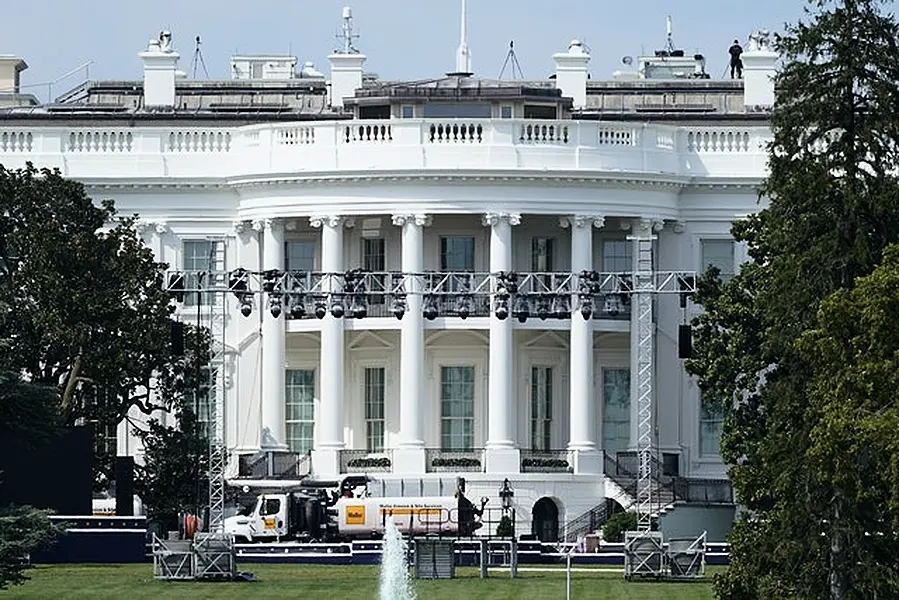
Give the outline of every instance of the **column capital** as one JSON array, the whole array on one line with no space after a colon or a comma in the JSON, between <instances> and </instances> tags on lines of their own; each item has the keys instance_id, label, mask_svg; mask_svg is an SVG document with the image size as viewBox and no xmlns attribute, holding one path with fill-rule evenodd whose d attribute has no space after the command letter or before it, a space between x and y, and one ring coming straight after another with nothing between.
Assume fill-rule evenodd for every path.
<instances>
[{"instance_id":1,"label":"column capital","mask_svg":"<svg viewBox=\"0 0 899 600\"><path fill-rule=\"evenodd\" d=\"M513 226L519 225L521 222L521 215L517 213L489 212L482 217L482 226L494 226L504 221Z\"/></svg>"},{"instance_id":2,"label":"column capital","mask_svg":"<svg viewBox=\"0 0 899 600\"><path fill-rule=\"evenodd\" d=\"M326 226L332 228L336 228L343 224L348 224L352 221L341 215L317 215L310 217L310 226L314 228L322 228Z\"/></svg>"},{"instance_id":3,"label":"column capital","mask_svg":"<svg viewBox=\"0 0 899 600\"><path fill-rule=\"evenodd\" d=\"M559 225L563 228L571 227L580 228L592 226L599 229L605 226L605 217L602 215L568 215L560 217Z\"/></svg>"},{"instance_id":4,"label":"column capital","mask_svg":"<svg viewBox=\"0 0 899 600\"><path fill-rule=\"evenodd\" d=\"M150 228L153 223L147 220L139 219L134 222L133 228L137 235L142 236Z\"/></svg>"},{"instance_id":5,"label":"column capital","mask_svg":"<svg viewBox=\"0 0 899 600\"><path fill-rule=\"evenodd\" d=\"M621 223L622 230L633 230L635 234L637 233L652 234L650 233L661 231L664 226L664 220L658 217L641 216L631 221L626 220Z\"/></svg>"},{"instance_id":6,"label":"column capital","mask_svg":"<svg viewBox=\"0 0 899 600\"><path fill-rule=\"evenodd\" d=\"M392 217L392 223L396 226L401 227L407 224L413 224L420 227L429 227L432 223L432 218L430 215L420 214L394 214Z\"/></svg>"},{"instance_id":7,"label":"column capital","mask_svg":"<svg viewBox=\"0 0 899 600\"><path fill-rule=\"evenodd\" d=\"M674 233L680 234L684 233L685 229L686 222L682 220L674 221L673 228Z\"/></svg>"},{"instance_id":8,"label":"column capital","mask_svg":"<svg viewBox=\"0 0 899 600\"><path fill-rule=\"evenodd\" d=\"M257 232L262 232L265 228L265 221L267 220L261 219L255 219L250 222L253 230Z\"/></svg>"},{"instance_id":9,"label":"column capital","mask_svg":"<svg viewBox=\"0 0 899 600\"><path fill-rule=\"evenodd\" d=\"M283 219L273 218L267 218L262 220L262 224L265 231L282 231L284 227L284 223Z\"/></svg>"},{"instance_id":10,"label":"column capital","mask_svg":"<svg viewBox=\"0 0 899 600\"><path fill-rule=\"evenodd\" d=\"M167 222L163 221L155 221L155 232L159 235L163 235L169 231L168 227Z\"/></svg>"},{"instance_id":11,"label":"column capital","mask_svg":"<svg viewBox=\"0 0 899 600\"><path fill-rule=\"evenodd\" d=\"M250 228L252 228L252 222L248 220L238 220L233 222L233 228L235 232L240 235L241 234L247 233Z\"/></svg>"}]
</instances>

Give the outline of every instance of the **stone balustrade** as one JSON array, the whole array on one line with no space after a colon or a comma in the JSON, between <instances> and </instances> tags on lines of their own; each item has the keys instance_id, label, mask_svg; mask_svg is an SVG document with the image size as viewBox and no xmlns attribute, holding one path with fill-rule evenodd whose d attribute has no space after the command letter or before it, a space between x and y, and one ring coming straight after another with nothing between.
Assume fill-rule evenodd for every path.
<instances>
[{"instance_id":1,"label":"stone balustrade","mask_svg":"<svg viewBox=\"0 0 899 600\"><path fill-rule=\"evenodd\" d=\"M604 174L679 178L740 179L763 179L766 173L766 145L771 136L768 126L684 126L581 121L435 119L412 120L342 121L254 125L236 128L127 127L122 125L111 127L0 126L0 163L9 168L20 167L28 160L40 167L57 167L67 176L84 180L125 179L224 179L235 181L352 172L396 173L453 170L512 172L560 172L570 176Z\"/></svg>"}]
</instances>

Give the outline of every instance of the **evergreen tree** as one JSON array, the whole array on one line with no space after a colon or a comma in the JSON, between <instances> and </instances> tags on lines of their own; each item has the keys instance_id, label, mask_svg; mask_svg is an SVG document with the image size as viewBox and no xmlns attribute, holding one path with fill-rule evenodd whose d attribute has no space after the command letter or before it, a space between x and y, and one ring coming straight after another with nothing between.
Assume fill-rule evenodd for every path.
<instances>
[{"instance_id":1,"label":"evergreen tree","mask_svg":"<svg viewBox=\"0 0 899 600\"><path fill-rule=\"evenodd\" d=\"M872 590L884 597L899 596L899 582L883 578L879 565L887 551L897 551L892 533L873 540L872 517L859 497L833 485L834 476L816 459L814 436L835 430L820 427L827 414L820 402L815 366L798 343L805 333L816 328L820 301L874 270L886 245L899 240L899 185L895 176L899 143L899 55L897 22L876 0L812 1L806 20L791 26L775 41L786 63L776 80L777 100L771 121L774 138L770 146L769 176L761 191L768 204L759 214L733 225L734 238L747 244L752 261L724 285L711 273L702 279L696 299L706 310L696 321L696 358L688 363L688 371L698 376L704 399L730 409L721 446L741 503L749 510L731 536L731 568L716 582L722 598L870 598ZM856 471L872 466L847 460L832 463ZM832 449L840 448L838 439L830 439ZM854 451L848 444L839 451L850 454Z\"/></svg>"}]
</instances>

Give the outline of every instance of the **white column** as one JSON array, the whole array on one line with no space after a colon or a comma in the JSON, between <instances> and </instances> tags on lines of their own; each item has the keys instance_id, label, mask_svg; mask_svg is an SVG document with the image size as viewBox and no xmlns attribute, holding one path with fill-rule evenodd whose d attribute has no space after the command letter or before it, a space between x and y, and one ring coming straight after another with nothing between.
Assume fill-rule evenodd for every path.
<instances>
[{"instance_id":1,"label":"white column","mask_svg":"<svg viewBox=\"0 0 899 600\"><path fill-rule=\"evenodd\" d=\"M321 322L320 363L319 376L320 414L315 417L318 428L318 441L313 457L313 469L317 475L333 476L339 473L339 452L345 447L344 436L344 416L345 336L343 319L332 316L329 311ZM321 243L322 261L322 271L327 274L336 274L345 272L343 230L345 219L340 216L323 216L310 218L311 225L322 229ZM325 280L325 291L337 290L340 284L335 276Z\"/></svg>"},{"instance_id":2,"label":"white column","mask_svg":"<svg viewBox=\"0 0 899 600\"><path fill-rule=\"evenodd\" d=\"M519 455L514 438L513 427L513 388L514 380L512 318L500 320L491 314L489 318L489 365L488 408L488 438L486 444L487 471L494 473L518 473L520 469ZM491 226L490 241L490 272L512 271L512 226L520 223L520 214L488 213L484 218L484 224Z\"/></svg>"},{"instance_id":3,"label":"white column","mask_svg":"<svg viewBox=\"0 0 899 600\"><path fill-rule=\"evenodd\" d=\"M572 462L576 473L602 473L601 457L597 451L595 438L597 426L596 395L594 383L594 321L583 317L578 309L578 298L575 293L572 298L570 325L570 360L569 405L570 431L568 448L572 455ZM593 228L603 227L604 219L600 216L575 215L563 218L561 224L571 226L571 271L576 274L593 270Z\"/></svg>"},{"instance_id":4,"label":"white column","mask_svg":"<svg viewBox=\"0 0 899 600\"><path fill-rule=\"evenodd\" d=\"M423 230L429 219L424 215L393 215L393 224L402 227L402 270L405 276L406 310L401 322L400 343L400 419L399 446L394 452L394 473L425 473L425 459L423 427L423 410L425 401L424 386L424 328L421 291L418 279L410 275L423 273Z\"/></svg>"},{"instance_id":5,"label":"white column","mask_svg":"<svg viewBox=\"0 0 899 600\"><path fill-rule=\"evenodd\" d=\"M262 445L262 382L258 374L262 372L262 339L258 335L265 317L270 316L262 307L261 303L254 299L254 310L250 317L242 317L236 297L229 294L230 307L228 317L235 326L229 328L229 343L235 348L240 348L232 379L233 383L228 399L230 409L226 409L226 414L235 416L226 421L227 433L225 438L234 441L229 445L237 454L258 451ZM264 228L264 220L240 221L234 224L238 245L233 268L240 267L253 272L261 270L260 235Z\"/></svg>"},{"instance_id":6,"label":"white column","mask_svg":"<svg viewBox=\"0 0 899 600\"><path fill-rule=\"evenodd\" d=\"M262 402L261 421L262 427L261 448L269 450L286 448L285 403L285 368L286 364L285 347L285 323L282 317L275 318L268 312L268 297L262 296L258 304L258 309L261 313L262 325L263 360L262 369ZM262 266L264 270L284 270L284 248L283 223L276 219L267 219L263 221Z\"/></svg>"}]
</instances>

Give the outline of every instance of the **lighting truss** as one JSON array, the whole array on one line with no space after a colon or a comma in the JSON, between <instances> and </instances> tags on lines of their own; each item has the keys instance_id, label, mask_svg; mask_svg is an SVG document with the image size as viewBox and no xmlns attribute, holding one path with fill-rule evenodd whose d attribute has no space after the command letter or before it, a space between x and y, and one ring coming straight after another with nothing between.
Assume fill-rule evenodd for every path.
<instances>
[{"instance_id":1,"label":"lighting truss","mask_svg":"<svg viewBox=\"0 0 899 600\"><path fill-rule=\"evenodd\" d=\"M580 273L560 272L443 272L408 273L396 271L372 272L358 269L344 272L317 272L272 270L252 271L241 268L226 272L169 271L166 278L166 289L177 297L197 290L184 288L185 282L206 281L203 293L230 293L236 298L243 314L248 317L257 305L268 309L276 318L285 312L293 318L315 317L323 318L329 313L336 317L367 318L370 304L391 301L393 314L400 319L405 313L405 298L412 293L423 296L423 315L431 320L441 314L466 318L472 314L474 305L493 308L492 313L501 320L512 316L523 322L530 318L569 318L575 310L585 319L600 315L617 316L630 308L632 298L640 293L659 294L692 294L695 290L695 272L653 272L647 276L637 273L584 271Z\"/></svg>"}]
</instances>

